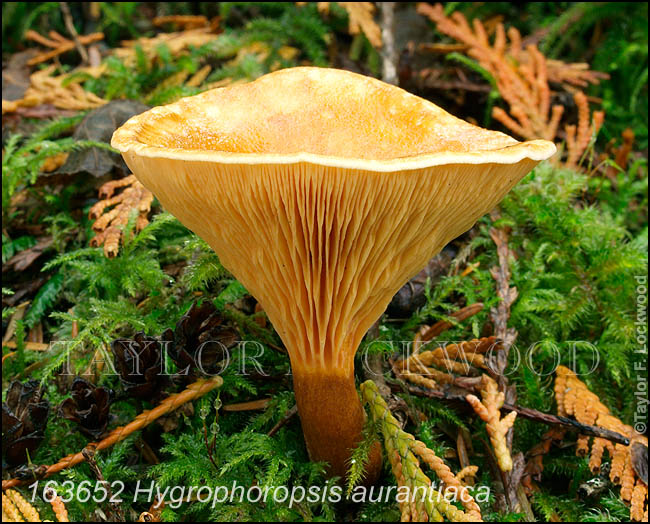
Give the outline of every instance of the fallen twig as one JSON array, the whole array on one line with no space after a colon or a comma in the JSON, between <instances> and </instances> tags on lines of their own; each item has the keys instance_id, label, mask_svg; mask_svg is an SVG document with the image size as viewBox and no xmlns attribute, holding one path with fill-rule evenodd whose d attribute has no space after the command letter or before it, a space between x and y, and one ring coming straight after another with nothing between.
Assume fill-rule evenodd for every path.
<instances>
[{"instance_id":1,"label":"fallen twig","mask_svg":"<svg viewBox=\"0 0 650 524\"><path fill-rule=\"evenodd\" d=\"M175 410L186 403L199 398L223 384L222 378L218 376L208 379L201 379L191 384L183 391L165 399L156 407L151 410L144 411L131 422L125 426L116 428L105 438L96 444L96 451L108 448L126 438L134 432L142 429L161 417ZM65 469L72 467L86 461L83 451L66 456L53 465L47 466L40 478L46 478ZM32 481L14 478L2 481L2 489L5 490Z\"/></svg>"},{"instance_id":2,"label":"fallen twig","mask_svg":"<svg viewBox=\"0 0 650 524\"><path fill-rule=\"evenodd\" d=\"M533 409L507 403L504 403L500 410L508 412L516 412L519 417L553 426L560 426L575 430L581 434L607 439L613 442L625 445L629 445L629 439L620 433L596 426L581 423L573 419L561 416L546 413ZM418 396L441 400L467 402L465 397L467 393L453 393L449 391L439 390L431 390L416 386L407 385L406 387L408 392ZM394 386L395 390L399 390L399 388Z\"/></svg>"},{"instance_id":3,"label":"fallen twig","mask_svg":"<svg viewBox=\"0 0 650 524\"><path fill-rule=\"evenodd\" d=\"M414 340L417 352L418 342L423 343L431 340L439 335L443 332L451 328L456 324L445 320L442 320L430 326L423 326L416 335ZM463 321L480 312L483 308L483 303L474 303L459 310L453 313L449 316L459 322Z\"/></svg>"},{"instance_id":4,"label":"fallen twig","mask_svg":"<svg viewBox=\"0 0 650 524\"><path fill-rule=\"evenodd\" d=\"M104 486L107 492L107 499L110 505L115 518L120 522L126 522L125 516L119 504L114 498L110 484L105 479L102 472L95 459L96 446L92 443L87 446L81 452L98 482Z\"/></svg>"},{"instance_id":5,"label":"fallen twig","mask_svg":"<svg viewBox=\"0 0 650 524\"><path fill-rule=\"evenodd\" d=\"M496 283L497 289L497 296L501 299L497 307L492 309L490 314L494 327L495 336L503 341L503 350L496 355L496 372L502 376L508 362L509 351L516 338L517 334L515 330L506 326L510 316L510 308L519 295L516 287L510 287L510 278L509 259L512 253L508 245L508 233L503 229L490 228L490 235L497 248L499 264L489 270Z\"/></svg>"},{"instance_id":6,"label":"fallen twig","mask_svg":"<svg viewBox=\"0 0 650 524\"><path fill-rule=\"evenodd\" d=\"M283 427L297 414L298 410L297 405L295 405L286 412L282 419L278 421L275 425L267 434L267 436L272 437Z\"/></svg>"},{"instance_id":7,"label":"fallen twig","mask_svg":"<svg viewBox=\"0 0 650 524\"><path fill-rule=\"evenodd\" d=\"M228 404L223 406L223 410L229 412L235 412L265 409L268 405L272 398L264 398L260 399L232 404Z\"/></svg>"},{"instance_id":8,"label":"fallen twig","mask_svg":"<svg viewBox=\"0 0 650 524\"><path fill-rule=\"evenodd\" d=\"M84 64L89 64L89 58L88 53L83 45L79 40L79 36L74 26L71 13L67 2L59 2L65 25L73 40L75 46L81 57Z\"/></svg>"},{"instance_id":9,"label":"fallen twig","mask_svg":"<svg viewBox=\"0 0 650 524\"><path fill-rule=\"evenodd\" d=\"M28 66L36 65L47 61L75 48L76 44L73 40L69 40L54 32L49 33L54 39L48 39L32 30L28 30L25 34L25 38L36 42L47 47L53 48L51 50L40 54L31 59L27 63ZM103 40L104 34L100 32L86 35L77 36L77 41L80 45L84 45Z\"/></svg>"}]
</instances>

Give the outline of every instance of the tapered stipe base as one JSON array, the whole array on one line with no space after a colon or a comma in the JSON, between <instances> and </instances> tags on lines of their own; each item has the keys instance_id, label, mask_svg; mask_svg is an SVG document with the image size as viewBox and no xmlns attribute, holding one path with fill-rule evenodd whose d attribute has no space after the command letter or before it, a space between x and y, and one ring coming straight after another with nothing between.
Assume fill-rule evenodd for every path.
<instances>
[{"instance_id":1,"label":"tapered stipe base","mask_svg":"<svg viewBox=\"0 0 650 524\"><path fill-rule=\"evenodd\" d=\"M355 386L353 374L336 371L326 372L320 369L318 372L295 369L293 378L295 395L306 444L311 460L327 462L329 466L328 473L345 479L349 465L350 454L362 439L362 431L366 417ZM382 462L380 445L377 441L371 449L364 482L369 485L375 483L381 471Z\"/></svg>"}]
</instances>

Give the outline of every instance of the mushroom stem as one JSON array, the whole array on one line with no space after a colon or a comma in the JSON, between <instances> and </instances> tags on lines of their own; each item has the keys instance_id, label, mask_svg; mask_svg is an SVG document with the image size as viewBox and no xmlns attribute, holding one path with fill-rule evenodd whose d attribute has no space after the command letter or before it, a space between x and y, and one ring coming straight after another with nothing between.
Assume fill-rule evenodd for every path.
<instances>
[{"instance_id":1,"label":"mushroom stem","mask_svg":"<svg viewBox=\"0 0 650 524\"><path fill-rule=\"evenodd\" d=\"M305 369L296 366L293 371L294 390L304 436L310 459L314 461L323 461L329 463L328 474L346 478L350 455L362 438L362 431L366 417L355 386L353 370L329 369ZM381 470L382 461L380 444L376 442L370 451L365 480L368 485L375 483Z\"/></svg>"}]
</instances>

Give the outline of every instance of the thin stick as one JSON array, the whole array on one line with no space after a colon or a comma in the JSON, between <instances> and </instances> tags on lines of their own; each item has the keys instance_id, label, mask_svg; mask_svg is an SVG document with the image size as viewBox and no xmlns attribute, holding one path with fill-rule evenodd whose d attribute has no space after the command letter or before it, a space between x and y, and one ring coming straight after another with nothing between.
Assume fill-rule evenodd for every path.
<instances>
[{"instance_id":1,"label":"thin stick","mask_svg":"<svg viewBox=\"0 0 650 524\"><path fill-rule=\"evenodd\" d=\"M453 327L456 324L442 319L431 326L426 326L422 327L416 336L416 342L427 342L438 336L443 332ZM448 316L454 319L456 323L461 322L483 310L483 303L478 302L467 306L453 313Z\"/></svg>"},{"instance_id":2,"label":"thin stick","mask_svg":"<svg viewBox=\"0 0 650 524\"><path fill-rule=\"evenodd\" d=\"M214 438L211 446L208 442L207 426L204 419L203 424L203 430L204 444L210 461L217 471L220 469L214 459L213 454L214 445L216 441L215 442ZM216 434L215 437L216 439Z\"/></svg>"},{"instance_id":3,"label":"thin stick","mask_svg":"<svg viewBox=\"0 0 650 524\"><path fill-rule=\"evenodd\" d=\"M115 517L118 522L126 522L125 516L118 502L114 498L112 490L109 483L105 481L103 474L95 459L95 455L96 449L94 445L90 444L84 448L81 452L98 482L105 487L107 494L107 499L111 507Z\"/></svg>"},{"instance_id":4,"label":"thin stick","mask_svg":"<svg viewBox=\"0 0 650 524\"><path fill-rule=\"evenodd\" d=\"M283 417L267 434L269 437L273 437L279 430L289 422L291 418L297 414L297 405L295 405L288 410Z\"/></svg>"},{"instance_id":5,"label":"thin stick","mask_svg":"<svg viewBox=\"0 0 650 524\"><path fill-rule=\"evenodd\" d=\"M518 335L516 329L507 327L510 318L511 306L516 300L519 294L516 287L510 286L511 272L509 264L509 257L513 254L508 245L509 234L506 229L497 229L493 227L489 233L497 249L498 265L489 270L496 283L496 291L500 301L496 307L491 309L490 316L494 325L494 335L502 341L502 349L497 353L493 363L497 381L500 390L504 395L506 401L516 402L516 387L510 385L505 372L507 366L510 349ZM513 466L511 470L504 470L500 468L506 496L507 507L511 511L520 512L523 508L518 496L517 486L520 481L520 475L515 477L515 470ZM512 445L514 430L512 424L505 435L507 451L512 457ZM499 212L496 208L491 214L492 219L496 220L499 216Z\"/></svg>"},{"instance_id":6,"label":"thin stick","mask_svg":"<svg viewBox=\"0 0 650 524\"><path fill-rule=\"evenodd\" d=\"M66 28L72 37L74 44L80 55L82 59L83 63L88 64L89 60L88 54L85 48L79 40L79 36L74 26L70 10L67 2L59 2L63 17Z\"/></svg>"}]
</instances>

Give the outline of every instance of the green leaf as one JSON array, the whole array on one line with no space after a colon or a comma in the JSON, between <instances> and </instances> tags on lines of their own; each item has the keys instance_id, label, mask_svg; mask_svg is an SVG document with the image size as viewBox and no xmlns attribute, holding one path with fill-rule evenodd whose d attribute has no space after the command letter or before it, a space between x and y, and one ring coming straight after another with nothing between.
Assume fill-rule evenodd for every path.
<instances>
[{"instance_id":1,"label":"green leaf","mask_svg":"<svg viewBox=\"0 0 650 524\"><path fill-rule=\"evenodd\" d=\"M25 316L25 324L30 328L34 326L44 315L47 310L55 303L60 291L63 287L64 280L62 273L56 273L40 288L30 308Z\"/></svg>"}]
</instances>

